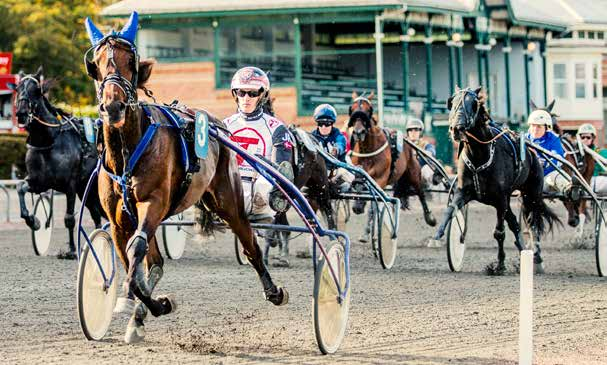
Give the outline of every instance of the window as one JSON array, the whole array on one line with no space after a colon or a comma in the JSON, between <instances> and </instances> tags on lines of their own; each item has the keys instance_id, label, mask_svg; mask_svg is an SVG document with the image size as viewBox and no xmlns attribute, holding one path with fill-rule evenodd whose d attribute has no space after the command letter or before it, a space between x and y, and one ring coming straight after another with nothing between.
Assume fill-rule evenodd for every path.
<instances>
[{"instance_id":1,"label":"window","mask_svg":"<svg viewBox=\"0 0 607 365\"><path fill-rule=\"evenodd\" d=\"M560 64L553 64L553 73L554 93L555 97L563 99L567 98L567 81L566 68L566 64L558 63Z\"/></svg>"},{"instance_id":2,"label":"window","mask_svg":"<svg viewBox=\"0 0 607 365\"><path fill-rule=\"evenodd\" d=\"M589 31L588 34L588 38L591 39L595 39L595 32L591 31Z\"/></svg>"},{"instance_id":3,"label":"window","mask_svg":"<svg viewBox=\"0 0 607 365\"><path fill-rule=\"evenodd\" d=\"M578 38L583 39L585 38L585 32L583 31L577 31Z\"/></svg>"},{"instance_id":4,"label":"window","mask_svg":"<svg viewBox=\"0 0 607 365\"><path fill-rule=\"evenodd\" d=\"M600 77L600 73L599 64L593 62L592 67L592 71L593 69L592 76L592 82L593 98L599 98L600 95L599 90L600 86L601 87Z\"/></svg>"},{"instance_id":5,"label":"window","mask_svg":"<svg viewBox=\"0 0 607 365\"><path fill-rule=\"evenodd\" d=\"M597 32L597 38L601 40L604 39L604 32Z\"/></svg>"},{"instance_id":6,"label":"window","mask_svg":"<svg viewBox=\"0 0 607 365\"><path fill-rule=\"evenodd\" d=\"M579 99L586 98L586 64L582 63L575 63L575 97Z\"/></svg>"}]
</instances>

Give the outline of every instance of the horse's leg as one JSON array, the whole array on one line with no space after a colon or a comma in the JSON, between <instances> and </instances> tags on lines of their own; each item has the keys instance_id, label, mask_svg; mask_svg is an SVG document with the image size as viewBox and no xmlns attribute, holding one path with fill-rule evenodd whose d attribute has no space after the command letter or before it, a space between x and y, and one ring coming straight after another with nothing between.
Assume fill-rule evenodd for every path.
<instances>
[{"instance_id":1,"label":"horse's leg","mask_svg":"<svg viewBox=\"0 0 607 365\"><path fill-rule=\"evenodd\" d=\"M425 193L421 179L417 179L419 181L415 181L416 179L412 179L411 184L414 188L418 196L424 212L424 217L425 221L428 225L432 227L436 226L436 220L428 206L426 199L426 193Z\"/></svg>"},{"instance_id":2,"label":"horse's leg","mask_svg":"<svg viewBox=\"0 0 607 365\"><path fill-rule=\"evenodd\" d=\"M373 224L374 216L374 205L375 204L371 203L368 210L367 215L367 221L359 240L362 243L366 243L371 241L373 237L371 237L371 225ZM363 203L363 208L365 204L367 203Z\"/></svg>"},{"instance_id":3,"label":"horse's leg","mask_svg":"<svg viewBox=\"0 0 607 365\"><path fill-rule=\"evenodd\" d=\"M126 248L126 254L129 264L125 284L146 306L155 317L169 313L177 308L171 297L160 297L157 299L151 299L151 291L147 281L144 269L144 259L148 253L152 256L157 248L153 235L163 219L161 205L161 198L153 195L149 200L137 202L137 207L138 223L137 229L128 241Z\"/></svg>"},{"instance_id":4,"label":"horse's leg","mask_svg":"<svg viewBox=\"0 0 607 365\"><path fill-rule=\"evenodd\" d=\"M21 218L24 219L28 227L29 227L33 230L38 230L40 227L40 222L32 215L30 215L25 202L25 196L29 191L29 185L26 178L26 180L20 183L17 188L18 196L19 196L20 212Z\"/></svg>"},{"instance_id":5,"label":"horse's leg","mask_svg":"<svg viewBox=\"0 0 607 365\"><path fill-rule=\"evenodd\" d=\"M522 231L519 223L516 216L512 211L508 203L508 206L505 215L505 219L507 223L509 228L514 235L515 239L514 243L520 253L524 248L524 241Z\"/></svg>"},{"instance_id":6,"label":"horse's leg","mask_svg":"<svg viewBox=\"0 0 607 365\"><path fill-rule=\"evenodd\" d=\"M163 276L163 265L164 261L159 251L155 235L154 235L148 243L149 245L149 250L146 256L145 261L147 269L147 284L150 290L150 296L155 287ZM145 334L144 321L147 316L148 311L145 305L140 302L135 307L131 318L128 323L125 335L125 343L133 343L143 341ZM172 311L175 311L176 307L172 307ZM174 305L174 301L171 303Z\"/></svg>"},{"instance_id":7,"label":"horse's leg","mask_svg":"<svg viewBox=\"0 0 607 365\"><path fill-rule=\"evenodd\" d=\"M101 220L102 216L101 214L100 207L96 206L89 206L88 209L95 226L95 228L101 228Z\"/></svg>"},{"instance_id":8,"label":"horse's leg","mask_svg":"<svg viewBox=\"0 0 607 365\"><path fill-rule=\"evenodd\" d=\"M277 231L271 231L269 237L266 237L266 245L264 251L264 261L266 265L268 264L269 254L269 248L271 244L271 240L274 240L273 245L274 246L278 245L279 249L279 257L273 261L272 265L278 267L289 267L290 265L288 258L288 236L283 233L286 233L281 231L275 230ZM274 223L280 225L284 225L286 226L290 224L287 219L286 212L282 213L278 213L275 217Z\"/></svg>"},{"instance_id":9,"label":"horse's leg","mask_svg":"<svg viewBox=\"0 0 607 365\"><path fill-rule=\"evenodd\" d=\"M505 204L499 204L496 206L497 216L497 221L493 236L496 240L498 244L498 264L496 268L495 274L502 275L506 269L505 264L505 257L506 257L504 249L505 232L504 221L506 213L506 208Z\"/></svg>"},{"instance_id":10,"label":"horse's leg","mask_svg":"<svg viewBox=\"0 0 607 365\"><path fill-rule=\"evenodd\" d=\"M69 241L68 243L69 251L64 257L72 259L76 258L76 251L74 241L74 236L75 218L74 213L75 209L76 195L75 190L70 190L66 195L66 213L64 217L64 224L68 231L68 235Z\"/></svg>"},{"instance_id":11,"label":"horse's leg","mask_svg":"<svg viewBox=\"0 0 607 365\"><path fill-rule=\"evenodd\" d=\"M471 198L469 194L465 194L462 189L456 188L454 194L454 196L450 204L445 211L443 215L443 219L440 225L434 238L435 240L439 240L443 237L446 228L448 224L451 220L456 209L461 209Z\"/></svg>"}]
</instances>

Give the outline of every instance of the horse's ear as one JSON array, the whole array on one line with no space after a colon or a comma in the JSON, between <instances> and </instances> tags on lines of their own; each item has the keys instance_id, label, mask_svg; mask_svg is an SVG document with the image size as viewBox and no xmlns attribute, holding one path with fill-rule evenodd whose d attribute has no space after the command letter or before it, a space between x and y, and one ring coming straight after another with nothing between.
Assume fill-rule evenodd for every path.
<instances>
[{"instance_id":1,"label":"horse's ear","mask_svg":"<svg viewBox=\"0 0 607 365\"><path fill-rule=\"evenodd\" d=\"M479 86L478 88L474 90L474 93L478 95L479 95L480 91L481 93L482 87L483 86Z\"/></svg>"},{"instance_id":2,"label":"horse's ear","mask_svg":"<svg viewBox=\"0 0 607 365\"><path fill-rule=\"evenodd\" d=\"M137 86L138 88L142 88L148 80L151 74L155 60L151 59L147 60L144 60L139 62L139 72Z\"/></svg>"},{"instance_id":3,"label":"horse's ear","mask_svg":"<svg viewBox=\"0 0 607 365\"><path fill-rule=\"evenodd\" d=\"M458 85L457 85L455 85L455 91L456 93L462 90L461 89Z\"/></svg>"},{"instance_id":4,"label":"horse's ear","mask_svg":"<svg viewBox=\"0 0 607 365\"><path fill-rule=\"evenodd\" d=\"M43 71L43 67L41 64L34 75L36 79L40 80L41 75L42 76Z\"/></svg>"},{"instance_id":5,"label":"horse's ear","mask_svg":"<svg viewBox=\"0 0 607 365\"><path fill-rule=\"evenodd\" d=\"M97 80L98 78L98 70L97 66L94 62L90 61L87 59L85 59L85 64L87 73L92 79Z\"/></svg>"},{"instance_id":6,"label":"horse's ear","mask_svg":"<svg viewBox=\"0 0 607 365\"><path fill-rule=\"evenodd\" d=\"M374 91L371 91L368 97L367 98L368 100L372 100L375 95Z\"/></svg>"},{"instance_id":7,"label":"horse's ear","mask_svg":"<svg viewBox=\"0 0 607 365\"><path fill-rule=\"evenodd\" d=\"M23 70L19 70L18 75L20 79L24 77L25 75L24 71Z\"/></svg>"},{"instance_id":8,"label":"horse's ear","mask_svg":"<svg viewBox=\"0 0 607 365\"><path fill-rule=\"evenodd\" d=\"M450 110L452 109L453 96L450 96L447 101L447 109Z\"/></svg>"},{"instance_id":9,"label":"horse's ear","mask_svg":"<svg viewBox=\"0 0 607 365\"><path fill-rule=\"evenodd\" d=\"M352 100L356 100L354 99L358 98L358 94L355 89L354 91L353 89L352 96Z\"/></svg>"},{"instance_id":10,"label":"horse's ear","mask_svg":"<svg viewBox=\"0 0 607 365\"><path fill-rule=\"evenodd\" d=\"M529 103L532 110L536 110L539 109L535 103L534 102L534 101L530 99Z\"/></svg>"},{"instance_id":11,"label":"horse's ear","mask_svg":"<svg viewBox=\"0 0 607 365\"><path fill-rule=\"evenodd\" d=\"M350 104L348 111L348 115L351 115L352 113L352 107Z\"/></svg>"},{"instance_id":12,"label":"horse's ear","mask_svg":"<svg viewBox=\"0 0 607 365\"><path fill-rule=\"evenodd\" d=\"M553 99L551 103L546 107L546 110L550 113L551 113L553 108L555 104L555 99Z\"/></svg>"}]
</instances>

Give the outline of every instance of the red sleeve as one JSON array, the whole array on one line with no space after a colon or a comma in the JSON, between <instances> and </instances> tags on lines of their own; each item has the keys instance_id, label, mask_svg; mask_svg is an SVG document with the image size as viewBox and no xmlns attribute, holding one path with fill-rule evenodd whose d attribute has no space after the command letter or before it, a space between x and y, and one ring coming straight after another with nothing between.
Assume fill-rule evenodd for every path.
<instances>
[{"instance_id":1,"label":"red sleeve","mask_svg":"<svg viewBox=\"0 0 607 365\"><path fill-rule=\"evenodd\" d=\"M346 151L344 152L349 152L351 149L349 136L348 136L347 132L343 131L344 132L341 132L344 136L346 140Z\"/></svg>"}]
</instances>

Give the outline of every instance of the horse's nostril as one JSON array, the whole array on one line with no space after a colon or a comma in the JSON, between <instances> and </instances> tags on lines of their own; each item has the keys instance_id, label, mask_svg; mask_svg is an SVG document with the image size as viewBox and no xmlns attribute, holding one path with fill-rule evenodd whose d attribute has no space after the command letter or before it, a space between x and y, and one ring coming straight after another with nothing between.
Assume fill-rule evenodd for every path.
<instances>
[{"instance_id":1,"label":"horse's nostril","mask_svg":"<svg viewBox=\"0 0 607 365\"><path fill-rule=\"evenodd\" d=\"M103 103L102 102L99 106L99 110L102 112L106 112L105 104Z\"/></svg>"}]
</instances>

